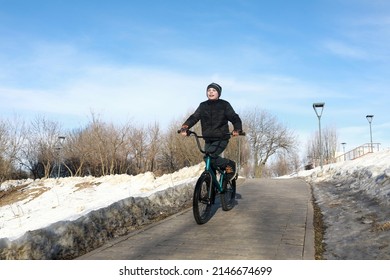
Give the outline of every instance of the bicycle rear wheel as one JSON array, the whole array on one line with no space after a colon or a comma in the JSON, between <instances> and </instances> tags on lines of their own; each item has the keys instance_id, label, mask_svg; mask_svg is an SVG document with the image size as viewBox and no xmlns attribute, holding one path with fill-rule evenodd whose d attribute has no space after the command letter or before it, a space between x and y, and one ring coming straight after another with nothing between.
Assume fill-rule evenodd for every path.
<instances>
[{"instance_id":1,"label":"bicycle rear wheel","mask_svg":"<svg viewBox=\"0 0 390 280\"><path fill-rule=\"evenodd\" d=\"M209 172L204 172L198 180L195 187L194 191L193 200L193 213L195 220L198 224L203 224L207 222L211 217L211 213L212 199L209 195L209 191L213 192L213 189L210 190L212 182L211 176Z\"/></svg>"},{"instance_id":2,"label":"bicycle rear wheel","mask_svg":"<svg viewBox=\"0 0 390 280\"><path fill-rule=\"evenodd\" d=\"M220 194L221 200L221 204L222 208L224 211L228 211L232 209L235 205L236 187L236 179L232 179L234 180L224 182L223 190L225 190Z\"/></svg>"}]
</instances>

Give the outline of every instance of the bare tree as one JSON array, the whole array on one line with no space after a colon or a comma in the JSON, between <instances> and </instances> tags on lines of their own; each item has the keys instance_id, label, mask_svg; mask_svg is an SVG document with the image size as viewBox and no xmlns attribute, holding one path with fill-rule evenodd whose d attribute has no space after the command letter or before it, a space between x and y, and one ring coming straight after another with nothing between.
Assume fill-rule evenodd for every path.
<instances>
[{"instance_id":1,"label":"bare tree","mask_svg":"<svg viewBox=\"0 0 390 280\"><path fill-rule=\"evenodd\" d=\"M67 141L66 150L67 165L72 172L78 176L85 175L102 176L114 174L127 173L128 169L128 163L130 155L130 140L134 131L132 127L129 123L121 126L116 126L112 124L103 122L99 118L92 116L91 122L82 130L74 131L69 134L69 140Z\"/></svg>"},{"instance_id":2,"label":"bare tree","mask_svg":"<svg viewBox=\"0 0 390 280\"><path fill-rule=\"evenodd\" d=\"M158 123L154 123L154 125L150 125L147 130L148 145L147 150L147 170L153 172L154 172L158 169L157 162L158 155L160 152L161 134L160 127Z\"/></svg>"},{"instance_id":3,"label":"bare tree","mask_svg":"<svg viewBox=\"0 0 390 280\"><path fill-rule=\"evenodd\" d=\"M336 129L333 127L327 127L325 128L324 141L324 148L323 146L324 151L324 155L325 163L330 163L335 161L338 143L338 137Z\"/></svg>"},{"instance_id":4,"label":"bare tree","mask_svg":"<svg viewBox=\"0 0 390 280\"><path fill-rule=\"evenodd\" d=\"M61 127L59 123L48 120L45 117L37 116L26 129L26 141L24 142L24 146L22 150L22 158L27 162L23 165L29 169L35 178L47 178L49 177L56 159L56 146L58 138L61 134Z\"/></svg>"},{"instance_id":5,"label":"bare tree","mask_svg":"<svg viewBox=\"0 0 390 280\"><path fill-rule=\"evenodd\" d=\"M131 161L133 169L133 173L137 174L140 173L144 172L146 169L147 147L147 134L144 128L134 128L131 132L130 138L129 141L131 151L130 156Z\"/></svg>"},{"instance_id":6,"label":"bare tree","mask_svg":"<svg viewBox=\"0 0 390 280\"><path fill-rule=\"evenodd\" d=\"M0 182L1 182L9 178L10 168L10 163L7 157L8 135L8 134L6 121L0 120Z\"/></svg>"},{"instance_id":7,"label":"bare tree","mask_svg":"<svg viewBox=\"0 0 390 280\"><path fill-rule=\"evenodd\" d=\"M162 173L166 173L164 172L170 173L175 171L179 169L180 163L180 157L177 152L179 148L179 137L177 134L177 128L179 127L176 123L169 128L169 130L162 136L161 145L161 152L158 158L159 165Z\"/></svg>"},{"instance_id":8,"label":"bare tree","mask_svg":"<svg viewBox=\"0 0 390 280\"><path fill-rule=\"evenodd\" d=\"M229 143L224 153L224 157L228 158L234 161L235 161L238 166L240 174L241 175L248 176L248 165L250 157L248 138L240 136L236 137L232 137L229 141Z\"/></svg>"},{"instance_id":9,"label":"bare tree","mask_svg":"<svg viewBox=\"0 0 390 280\"><path fill-rule=\"evenodd\" d=\"M66 142L63 153L65 158L66 166L70 176L80 176L91 175L91 173L87 171L88 167L87 168L88 163L89 153L93 153L90 144L87 139L88 139L88 135L83 130L79 129L80 130L74 130L70 132L66 135Z\"/></svg>"},{"instance_id":10,"label":"bare tree","mask_svg":"<svg viewBox=\"0 0 390 280\"><path fill-rule=\"evenodd\" d=\"M196 145L195 140L191 137L184 137L176 132L181 126L181 122L175 120L170 126L166 134L162 138L161 152L158 159L160 168L162 172L172 172L176 171L181 168L198 164L202 162L203 156L199 151ZM191 129L196 131L197 133L200 132L200 125L198 124Z\"/></svg>"},{"instance_id":11,"label":"bare tree","mask_svg":"<svg viewBox=\"0 0 390 280\"><path fill-rule=\"evenodd\" d=\"M0 181L7 179L23 176L22 175L21 167L23 163L22 161L21 154L23 142L26 134L24 133L25 123L18 117L16 116L12 119L0 120Z\"/></svg>"},{"instance_id":12,"label":"bare tree","mask_svg":"<svg viewBox=\"0 0 390 280\"><path fill-rule=\"evenodd\" d=\"M313 135L311 139L308 140L306 151L308 160L309 160L309 164L313 164L315 166L319 166L320 164L321 152L322 154L325 165L329 163L334 162L336 155L338 140L337 130L333 127L325 127L321 132L322 140L321 138L322 147L320 147L320 142L319 135L318 131Z\"/></svg>"},{"instance_id":13,"label":"bare tree","mask_svg":"<svg viewBox=\"0 0 390 280\"><path fill-rule=\"evenodd\" d=\"M288 152L293 151L297 143L295 135L284 125L278 122L277 118L264 110L259 110L257 108L244 114L244 118L245 130L246 130L250 148L253 158L253 172L255 177L262 177L263 168L271 156L282 149Z\"/></svg>"},{"instance_id":14,"label":"bare tree","mask_svg":"<svg viewBox=\"0 0 390 280\"><path fill-rule=\"evenodd\" d=\"M277 177L294 173L298 171L300 167L300 162L299 155L295 152L287 152L283 150L279 152L278 152L275 157L269 169L270 174L269 175L273 177Z\"/></svg>"}]
</instances>

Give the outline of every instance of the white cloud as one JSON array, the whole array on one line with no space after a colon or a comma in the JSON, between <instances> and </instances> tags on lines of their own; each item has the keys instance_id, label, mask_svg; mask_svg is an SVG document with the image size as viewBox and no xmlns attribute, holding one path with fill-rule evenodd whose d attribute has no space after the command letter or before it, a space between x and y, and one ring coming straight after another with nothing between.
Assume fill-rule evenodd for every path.
<instances>
[{"instance_id":1,"label":"white cloud","mask_svg":"<svg viewBox=\"0 0 390 280\"><path fill-rule=\"evenodd\" d=\"M332 53L339 56L347 58L360 59L365 59L369 58L369 54L363 49L359 47L348 44L344 42L333 40L328 40L323 43L325 48L326 49Z\"/></svg>"},{"instance_id":2,"label":"white cloud","mask_svg":"<svg viewBox=\"0 0 390 280\"><path fill-rule=\"evenodd\" d=\"M223 88L222 97L230 102L237 111L242 111L248 108L258 107L266 109L277 116L281 121L290 125L302 135L309 135L316 130L316 120L311 104L315 102L326 102L324 122L349 119L357 111L365 113L366 103L362 102L363 98L361 93L365 81L356 81L356 84L332 83L331 87L325 84L308 80L298 74L294 76L287 73L258 72L234 67L229 71L208 64L202 69L197 68L180 71L177 67L169 66L137 65L129 63L117 64L105 60L95 53L85 53L69 44L35 44L34 57L27 59L25 64L11 65L10 71L2 70L5 64L0 65L0 73L8 73L6 77L2 77L3 87L0 91L0 109L4 116L9 112L16 112L20 114L48 114L63 123L70 122L66 127L70 127L87 121L91 111L101 114L103 118L117 122L133 120L138 124L150 123L156 121L163 125L168 124L174 119L181 118L196 107L201 102L205 100L205 88L209 82L219 82ZM364 57L365 53L353 49L342 43L330 40L329 48L333 47L333 51L351 57ZM182 53L178 52L179 57L190 55L192 59L201 60L211 57L200 55L196 50ZM233 60L222 65L232 65L239 62ZM368 113L380 114L376 110ZM352 132L350 137L357 137ZM386 102L387 96L381 99Z\"/></svg>"}]
</instances>

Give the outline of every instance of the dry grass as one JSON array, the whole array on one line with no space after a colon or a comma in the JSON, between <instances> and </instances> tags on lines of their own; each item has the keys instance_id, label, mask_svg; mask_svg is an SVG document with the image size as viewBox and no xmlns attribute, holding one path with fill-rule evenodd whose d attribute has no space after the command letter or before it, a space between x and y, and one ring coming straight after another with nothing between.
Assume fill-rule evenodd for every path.
<instances>
[{"instance_id":1,"label":"dry grass","mask_svg":"<svg viewBox=\"0 0 390 280\"><path fill-rule=\"evenodd\" d=\"M23 184L10 188L5 191L0 191L0 207L12 204L21 201L28 199L25 203L26 203L38 197L50 189L42 185L40 186L32 187L28 184ZM99 183L95 184L88 182L83 182L85 183L80 183L75 186L76 187L75 191L78 191L87 188L93 187L99 185Z\"/></svg>"},{"instance_id":2,"label":"dry grass","mask_svg":"<svg viewBox=\"0 0 390 280\"><path fill-rule=\"evenodd\" d=\"M386 222L378 224L373 225L373 230L376 231L386 231L390 230L390 221L389 221L387 222Z\"/></svg>"},{"instance_id":3,"label":"dry grass","mask_svg":"<svg viewBox=\"0 0 390 280\"><path fill-rule=\"evenodd\" d=\"M319 206L316 204L314 196L313 195L312 199L314 214L313 220L314 232L315 259L318 260L324 260L323 255L325 251L325 247L324 238L325 230L326 228L323 222L323 215Z\"/></svg>"},{"instance_id":4,"label":"dry grass","mask_svg":"<svg viewBox=\"0 0 390 280\"><path fill-rule=\"evenodd\" d=\"M49 189L43 186L42 186L35 188L31 188L28 184L24 184L9 189L5 191L0 191L0 207L28 199L28 201L30 201L38 197L48 190Z\"/></svg>"},{"instance_id":5,"label":"dry grass","mask_svg":"<svg viewBox=\"0 0 390 280\"><path fill-rule=\"evenodd\" d=\"M101 184L100 182L95 183L89 182L82 182L84 183L79 183L75 185L75 191L79 191L83 189L89 188L97 186Z\"/></svg>"},{"instance_id":6,"label":"dry grass","mask_svg":"<svg viewBox=\"0 0 390 280\"><path fill-rule=\"evenodd\" d=\"M318 260L322 260L323 258L323 254L325 251L325 246L324 241L323 243L324 237L325 227L323 223L323 216L318 206L314 205L314 221L315 241L315 259Z\"/></svg>"}]
</instances>

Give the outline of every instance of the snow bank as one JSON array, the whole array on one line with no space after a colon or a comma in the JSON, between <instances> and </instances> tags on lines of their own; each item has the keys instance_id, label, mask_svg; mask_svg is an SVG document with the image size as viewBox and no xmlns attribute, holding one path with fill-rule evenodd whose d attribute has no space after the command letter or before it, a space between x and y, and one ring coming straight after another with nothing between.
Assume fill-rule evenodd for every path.
<instances>
[{"instance_id":1,"label":"snow bank","mask_svg":"<svg viewBox=\"0 0 390 280\"><path fill-rule=\"evenodd\" d=\"M176 213L191 204L193 188L196 180L205 166L201 164L190 168L185 168L177 172L156 178L151 172L136 176L118 175L97 178L91 177L17 181L9 181L0 186L0 194L8 194L2 197L0 211L0 259L72 259L100 246L112 238L126 234L138 227ZM326 241L329 247L335 242L334 247L346 253L347 249L341 245L344 240L337 240L351 234L351 228L340 229L347 223L340 218L352 212L352 204L340 203L346 208L345 212L339 212L343 209L334 207L336 201L344 196L356 203L362 197L372 199L385 206L390 205L390 149L366 155L359 159L327 165L322 170L318 168L282 178L300 177L312 185L314 193L324 209L337 210L337 214L324 211L329 225L338 223L332 217L341 221L333 233L331 227L327 229ZM12 195L19 200L7 204L3 202ZM362 235L358 232L357 236L361 239ZM350 254L344 258L351 258Z\"/></svg>"},{"instance_id":2,"label":"snow bank","mask_svg":"<svg viewBox=\"0 0 390 280\"><path fill-rule=\"evenodd\" d=\"M312 185L313 195L316 204L320 207L325 228L323 243L325 250L322 258L330 260L386 260L390 259L390 253L388 249L390 236L390 199L390 150L373 153L352 161L328 165L324 165L323 172L319 169L300 172L300 176Z\"/></svg>"},{"instance_id":3,"label":"snow bank","mask_svg":"<svg viewBox=\"0 0 390 280\"><path fill-rule=\"evenodd\" d=\"M194 184L205 166L201 164L193 167L186 168L174 173L155 178L152 172L135 176L121 175L106 176L98 178L92 177L50 179L20 182L10 181L2 185L0 190L9 192L14 189L18 192L17 197L21 200L0 207L0 259L68 259L76 257L102 245L108 240L127 233L140 226L173 214L190 205Z\"/></svg>"},{"instance_id":4,"label":"snow bank","mask_svg":"<svg viewBox=\"0 0 390 280\"><path fill-rule=\"evenodd\" d=\"M336 187L346 186L353 191L361 191L370 197L379 200L387 205L390 205L390 150L384 150L369 154L356 160L341 162L333 164L325 165L322 170L318 167L312 170L299 172L296 176L303 178L311 184L330 183Z\"/></svg>"}]
</instances>

